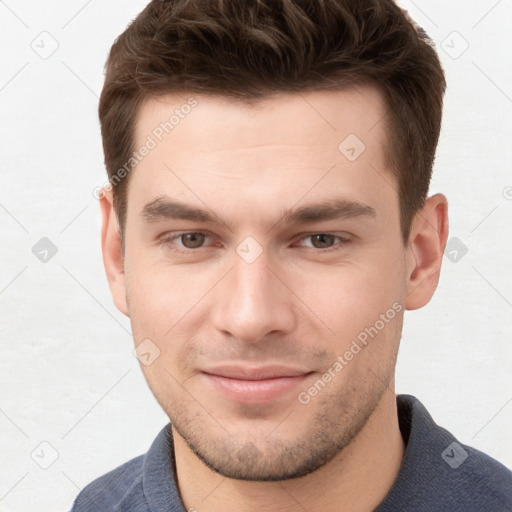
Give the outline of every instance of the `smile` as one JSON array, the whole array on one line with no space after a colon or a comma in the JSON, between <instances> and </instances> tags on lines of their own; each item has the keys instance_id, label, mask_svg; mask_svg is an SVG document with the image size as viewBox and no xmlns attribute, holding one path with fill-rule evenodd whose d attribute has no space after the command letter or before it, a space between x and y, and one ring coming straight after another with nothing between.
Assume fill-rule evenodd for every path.
<instances>
[{"instance_id":1,"label":"smile","mask_svg":"<svg viewBox=\"0 0 512 512\"><path fill-rule=\"evenodd\" d=\"M305 381L313 372L283 367L270 367L255 369L250 369L242 367L223 367L201 372L208 385L212 387L215 391L228 399L238 403L251 404L261 404L273 401L288 394Z\"/></svg>"}]
</instances>

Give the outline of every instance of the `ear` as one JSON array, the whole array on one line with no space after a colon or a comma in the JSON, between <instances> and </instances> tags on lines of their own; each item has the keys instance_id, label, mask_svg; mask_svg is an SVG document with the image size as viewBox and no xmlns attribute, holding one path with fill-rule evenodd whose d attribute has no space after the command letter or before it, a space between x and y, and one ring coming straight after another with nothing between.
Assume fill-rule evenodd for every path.
<instances>
[{"instance_id":1,"label":"ear","mask_svg":"<svg viewBox=\"0 0 512 512\"><path fill-rule=\"evenodd\" d=\"M102 229L101 236L103 260L109 285L115 305L123 313L127 316L129 316L126 297L126 290L124 268L124 259L122 251L120 230L118 220L113 201L113 195L111 189L104 187L99 195L100 204L102 219Z\"/></svg>"},{"instance_id":2,"label":"ear","mask_svg":"<svg viewBox=\"0 0 512 512\"><path fill-rule=\"evenodd\" d=\"M436 290L439 281L440 271L448 234L448 205L446 197L441 194L436 194L426 200L424 207L416 214L412 223L408 244L406 257L407 265L407 295L405 306L408 311L420 308L428 303Z\"/></svg>"}]
</instances>

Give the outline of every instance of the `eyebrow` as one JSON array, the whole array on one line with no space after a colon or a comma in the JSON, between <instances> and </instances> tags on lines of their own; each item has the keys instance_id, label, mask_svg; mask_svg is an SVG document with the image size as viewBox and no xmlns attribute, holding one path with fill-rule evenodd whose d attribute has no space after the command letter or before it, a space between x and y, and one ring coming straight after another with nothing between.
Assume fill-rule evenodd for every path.
<instances>
[{"instance_id":1,"label":"eyebrow","mask_svg":"<svg viewBox=\"0 0 512 512\"><path fill-rule=\"evenodd\" d=\"M280 219L276 224L294 225L338 219L339 220L360 217L376 217L376 210L372 207L361 202L342 199L333 199L322 202L286 210L281 214ZM151 223L173 219L186 220L198 222L223 224L230 228L229 222L223 219L212 211L196 207L171 199L167 196L159 196L144 206L140 214L146 222Z\"/></svg>"}]
</instances>

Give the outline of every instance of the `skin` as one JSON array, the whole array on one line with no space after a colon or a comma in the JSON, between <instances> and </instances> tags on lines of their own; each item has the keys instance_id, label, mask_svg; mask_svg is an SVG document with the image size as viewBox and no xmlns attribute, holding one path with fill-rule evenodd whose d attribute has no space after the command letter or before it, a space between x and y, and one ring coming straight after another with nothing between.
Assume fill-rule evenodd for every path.
<instances>
[{"instance_id":1,"label":"skin","mask_svg":"<svg viewBox=\"0 0 512 512\"><path fill-rule=\"evenodd\" d=\"M272 96L253 105L195 94L198 104L130 173L124 256L111 191L106 190L100 201L103 217L102 246L107 276L116 306L130 318L136 346L147 338L160 349L160 356L142 369L150 387L172 422L178 484L185 506L199 511L262 510L372 510L383 500L397 476L405 449L398 425L394 387L394 371L405 309L417 309L428 303L437 285L448 232L447 200L442 194L431 196L414 219L407 245L401 238L396 180L383 161L385 103L378 89L366 86L350 89ZM309 372L294 388L262 404L227 399L205 376L204 371L229 362L248 368L279 364ZM290 224L285 222L284 211L340 199L370 206L375 213ZM355 356L305 405L298 400L299 392L308 392L365 329L373 325L394 305L401 308ZM137 121L135 147L140 147L154 128L188 100L188 96L170 95L145 102ZM176 219L157 215L140 215L145 206L162 197L216 214L223 222ZM367 148L351 162L337 148L348 134L355 134ZM236 250L249 235L262 253L250 264ZM206 237L178 237L185 232L202 232Z\"/></svg>"}]
</instances>

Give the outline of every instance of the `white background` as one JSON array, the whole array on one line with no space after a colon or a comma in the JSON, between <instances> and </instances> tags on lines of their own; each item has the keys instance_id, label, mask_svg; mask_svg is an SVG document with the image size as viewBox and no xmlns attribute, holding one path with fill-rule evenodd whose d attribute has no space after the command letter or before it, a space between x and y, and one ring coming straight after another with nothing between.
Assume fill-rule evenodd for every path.
<instances>
[{"instance_id":1,"label":"white background","mask_svg":"<svg viewBox=\"0 0 512 512\"><path fill-rule=\"evenodd\" d=\"M2 62L0 79L1 121L1 181L0 197L1 245L0 301L2 310L0 376L2 388L0 403L1 452L0 505L1 512L55 511L68 509L79 490L96 477L145 451L167 420L148 389L133 354L129 321L113 307L100 256L100 216L93 190L105 181L97 108L103 77L103 66L112 42L144 6L147 0L54 0L45 2L8 0L0 3ZM443 127L431 192L444 192L450 200L451 231L468 249L455 263L446 258L436 298L423 310L407 313L397 371L397 392L417 395L437 422L455 434L461 442L477 447L512 468L512 349L512 271L512 200L512 143L512 2L508 0L405 0L401 3L435 40L448 80ZM59 250L46 264L35 257L31 248L43 237L48 237ZM56 51L44 60L33 50L48 51L58 44ZM40 468L59 456L48 469Z\"/></svg>"}]
</instances>

